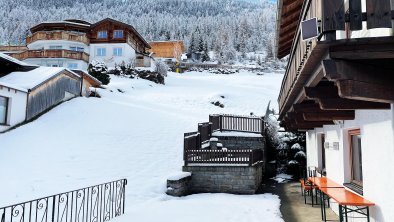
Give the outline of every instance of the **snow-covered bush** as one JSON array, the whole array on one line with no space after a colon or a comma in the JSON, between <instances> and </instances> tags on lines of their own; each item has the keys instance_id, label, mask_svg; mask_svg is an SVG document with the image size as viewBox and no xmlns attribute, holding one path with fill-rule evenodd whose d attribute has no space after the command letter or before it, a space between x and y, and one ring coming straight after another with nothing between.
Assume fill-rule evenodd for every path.
<instances>
[{"instance_id":1,"label":"snow-covered bush","mask_svg":"<svg viewBox=\"0 0 394 222\"><path fill-rule=\"evenodd\" d=\"M164 77L168 76L167 75L168 70L168 66L162 61L157 61L156 64L156 70L155 70L156 72Z\"/></svg>"},{"instance_id":2,"label":"snow-covered bush","mask_svg":"<svg viewBox=\"0 0 394 222\"><path fill-rule=\"evenodd\" d=\"M88 73L102 82L103 85L105 85L109 84L110 80L110 76L108 74L108 69L105 63L94 60L89 64L88 69Z\"/></svg>"}]
</instances>

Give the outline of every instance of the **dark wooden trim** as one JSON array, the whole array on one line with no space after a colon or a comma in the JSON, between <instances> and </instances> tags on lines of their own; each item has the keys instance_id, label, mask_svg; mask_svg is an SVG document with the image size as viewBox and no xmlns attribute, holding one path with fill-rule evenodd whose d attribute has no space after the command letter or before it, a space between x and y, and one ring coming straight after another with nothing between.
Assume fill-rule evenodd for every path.
<instances>
[{"instance_id":1,"label":"dark wooden trim","mask_svg":"<svg viewBox=\"0 0 394 222\"><path fill-rule=\"evenodd\" d=\"M394 103L394 87L390 87L374 84L363 82L352 80L341 80L336 83L339 87L339 94L341 97L356 100L368 101L373 102L388 103L388 108L390 105L390 103Z\"/></svg>"},{"instance_id":2,"label":"dark wooden trim","mask_svg":"<svg viewBox=\"0 0 394 222\"><path fill-rule=\"evenodd\" d=\"M391 17L391 7L390 0L366 0L367 20L367 27L368 29L379 28L392 28Z\"/></svg>"}]
</instances>

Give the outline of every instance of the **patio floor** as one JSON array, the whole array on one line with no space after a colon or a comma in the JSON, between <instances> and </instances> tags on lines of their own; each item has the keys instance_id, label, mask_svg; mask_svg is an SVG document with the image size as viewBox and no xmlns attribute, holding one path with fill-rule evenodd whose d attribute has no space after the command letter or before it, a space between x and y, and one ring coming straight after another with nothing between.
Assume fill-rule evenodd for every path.
<instances>
[{"instance_id":1,"label":"patio floor","mask_svg":"<svg viewBox=\"0 0 394 222\"><path fill-rule=\"evenodd\" d=\"M299 182L277 183L271 181L266 183L262 190L263 192L267 192L275 194L279 196L281 200L281 208L280 208L283 218L285 222L318 222L322 221L321 216L320 205L311 206L311 198L307 196L307 203L309 204L304 204L304 198L301 194L301 190ZM327 216L327 221L339 221L338 217L331 209L327 208L326 210Z\"/></svg>"}]
</instances>

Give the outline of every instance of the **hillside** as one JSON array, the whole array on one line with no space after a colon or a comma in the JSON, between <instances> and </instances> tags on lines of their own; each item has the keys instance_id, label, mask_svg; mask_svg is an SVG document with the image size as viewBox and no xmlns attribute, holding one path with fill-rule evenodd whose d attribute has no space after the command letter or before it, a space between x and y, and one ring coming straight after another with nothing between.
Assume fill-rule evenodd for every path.
<instances>
[{"instance_id":1,"label":"hillside","mask_svg":"<svg viewBox=\"0 0 394 222\"><path fill-rule=\"evenodd\" d=\"M103 18L110 17L133 25L148 41L157 40L167 40L180 39L185 41L186 47L191 45L193 41L203 41L207 46L209 51L213 50L219 53L236 52L244 53L261 51L272 55L275 20L275 3L268 0L255 1L233 0L208 1L204 0L81 0L74 1L70 0L17 0L13 1L5 0L0 0L0 43L15 45L22 44L29 28L42 21L56 21L71 18L82 19L91 22L96 22Z\"/></svg>"},{"instance_id":2,"label":"hillside","mask_svg":"<svg viewBox=\"0 0 394 222\"><path fill-rule=\"evenodd\" d=\"M279 210L279 198L270 194L243 196L224 194L203 194L180 198L165 196L166 182L168 175L181 171L183 151L183 133L197 130L197 123L207 121L210 113L227 113L247 115L253 112L257 115L263 115L269 100L276 100L283 74L258 75L246 72L230 75L220 75L205 73L193 72L180 75L171 72L166 79L166 85L157 85L149 81L112 76L112 80L107 89L100 89L101 98L77 98L60 105L31 123L4 134L0 134L0 168L4 169L0 175L0 181L5 181L0 192L0 207L7 205L122 178L127 178L128 182L126 189L126 214L120 217L118 221L210 221L213 217L218 222L231 222L262 221L281 221ZM220 100L226 107L222 108L212 105L211 102Z\"/></svg>"}]
</instances>

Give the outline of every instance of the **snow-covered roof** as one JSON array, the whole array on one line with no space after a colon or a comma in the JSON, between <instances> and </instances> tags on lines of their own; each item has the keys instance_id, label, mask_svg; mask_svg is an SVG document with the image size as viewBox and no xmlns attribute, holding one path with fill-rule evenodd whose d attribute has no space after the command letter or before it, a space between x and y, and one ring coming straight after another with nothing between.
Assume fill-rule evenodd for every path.
<instances>
[{"instance_id":1,"label":"snow-covered roof","mask_svg":"<svg viewBox=\"0 0 394 222\"><path fill-rule=\"evenodd\" d=\"M22 66L28 66L33 67L31 66L35 66L39 67L37 65L29 64L21 61L5 54L0 52L0 58L4 59L12 63Z\"/></svg>"},{"instance_id":2,"label":"snow-covered roof","mask_svg":"<svg viewBox=\"0 0 394 222\"><path fill-rule=\"evenodd\" d=\"M96 78L91 75L87 72L83 70L79 69L74 69L70 71L77 73L78 74L83 74L83 75L88 77L99 84L102 85L102 82Z\"/></svg>"},{"instance_id":3,"label":"snow-covered roof","mask_svg":"<svg viewBox=\"0 0 394 222\"><path fill-rule=\"evenodd\" d=\"M5 76L0 78L0 85L9 86L13 86L10 88L17 88L23 91L23 90L27 91L36 87L40 85L49 79L57 75L63 71L66 70L80 78L79 75L64 68L58 67L44 67L42 66L30 71L24 72L19 71L17 72L13 72Z\"/></svg>"},{"instance_id":4,"label":"snow-covered roof","mask_svg":"<svg viewBox=\"0 0 394 222\"><path fill-rule=\"evenodd\" d=\"M68 24L77 25L89 27L91 26L89 24L79 23L67 21L44 21L46 22L42 22L35 25L34 27L42 24L55 24L59 23Z\"/></svg>"}]
</instances>

